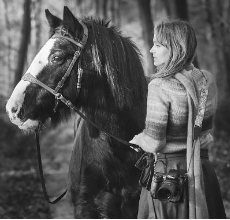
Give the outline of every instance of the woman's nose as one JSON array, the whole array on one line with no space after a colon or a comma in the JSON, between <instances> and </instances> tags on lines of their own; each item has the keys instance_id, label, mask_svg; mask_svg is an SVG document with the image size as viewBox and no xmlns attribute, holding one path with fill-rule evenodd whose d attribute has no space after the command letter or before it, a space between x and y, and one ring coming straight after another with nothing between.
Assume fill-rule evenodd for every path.
<instances>
[{"instance_id":1,"label":"woman's nose","mask_svg":"<svg viewBox=\"0 0 230 220\"><path fill-rule=\"evenodd\" d=\"M154 48L153 46L150 50L150 53L154 53Z\"/></svg>"}]
</instances>

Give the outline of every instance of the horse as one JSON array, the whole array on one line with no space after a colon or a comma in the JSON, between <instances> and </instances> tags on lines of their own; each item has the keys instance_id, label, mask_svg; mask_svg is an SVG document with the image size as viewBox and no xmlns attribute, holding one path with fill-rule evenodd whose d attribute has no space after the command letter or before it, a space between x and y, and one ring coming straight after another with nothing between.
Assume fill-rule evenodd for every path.
<instances>
[{"instance_id":1,"label":"horse","mask_svg":"<svg viewBox=\"0 0 230 220\"><path fill-rule=\"evenodd\" d=\"M141 173L135 166L135 162L142 155L109 135L109 133L126 141L130 140L144 129L145 125L147 90L147 83L142 64L141 53L130 37L123 36L120 30L103 19L95 19L91 17L86 17L79 19L74 16L66 5L63 10L63 20L54 15L46 8L45 13L50 29L50 35L48 40L34 58L28 69L13 91L6 105L6 111L11 121L24 131L30 133L42 128L45 122L50 119L53 125L57 126L60 122L67 119L75 113L71 110L71 106L80 111L90 122L77 115L75 123L75 139L69 167L69 183L68 187L70 198L74 208L74 214L76 218L136 218L141 187L138 182ZM94 124L104 129L98 129Z\"/></svg>"}]
</instances>

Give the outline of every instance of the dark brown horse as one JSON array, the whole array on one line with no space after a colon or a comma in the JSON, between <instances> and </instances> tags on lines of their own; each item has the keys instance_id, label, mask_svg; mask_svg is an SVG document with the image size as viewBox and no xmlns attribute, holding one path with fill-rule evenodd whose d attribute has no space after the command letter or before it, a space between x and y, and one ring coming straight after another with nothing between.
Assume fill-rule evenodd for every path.
<instances>
[{"instance_id":1,"label":"dark brown horse","mask_svg":"<svg viewBox=\"0 0 230 220\"><path fill-rule=\"evenodd\" d=\"M46 15L50 28L50 38L35 57L23 78L15 88L7 104L6 109L11 121L21 129L32 132L39 128L49 118L56 125L71 114L70 108L57 100L69 100L76 108L81 110L87 118L108 132L127 141L131 139L144 128L146 109L146 99L147 87L139 51L129 38L122 36L119 30L100 20L95 20L91 18L85 18L79 21L65 6L62 20L52 14L46 9ZM140 172L133 166L140 155L125 145L116 140L78 116L76 124L74 149L71 158L69 175L70 179L69 190L75 210L75 217L80 218L136 218L140 189L138 182Z\"/></svg>"}]
</instances>

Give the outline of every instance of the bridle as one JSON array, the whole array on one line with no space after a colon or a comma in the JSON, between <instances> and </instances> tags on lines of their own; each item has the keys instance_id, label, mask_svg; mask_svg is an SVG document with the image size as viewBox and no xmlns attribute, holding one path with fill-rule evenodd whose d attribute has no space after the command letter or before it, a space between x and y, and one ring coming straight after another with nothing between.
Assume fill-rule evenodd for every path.
<instances>
[{"instance_id":1,"label":"bridle","mask_svg":"<svg viewBox=\"0 0 230 220\"><path fill-rule=\"evenodd\" d=\"M54 95L57 100L62 102L72 110L76 112L85 120L92 125L115 139L123 144L130 146L134 148L140 148L136 145L130 143L113 135L106 131L90 120L73 105L71 101L65 98L59 91L63 86L66 80L70 74L76 61L79 59L78 66L78 70L77 91L77 96L79 95L81 87L81 85L83 70L80 65L81 65L81 56L80 58L81 52L84 48L87 42L88 36L88 30L86 26L83 22L79 20L79 21L83 28L84 32L83 36L81 41L68 37L70 36L65 36L68 31L63 29L62 31L61 29L61 34L57 33L54 34L53 37L62 38L68 40L78 46L77 50L76 51L70 64L61 80L58 83L55 89L53 89L46 85L42 82L29 73L26 73L22 78L22 80L28 81L32 83L36 84L40 86ZM54 110L56 110L56 106L55 104Z\"/></svg>"},{"instance_id":2,"label":"bridle","mask_svg":"<svg viewBox=\"0 0 230 220\"><path fill-rule=\"evenodd\" d=\"M51 38L62 38L67 40L71 42L77 46L77 50L75 52L71 62L65 73L61 79L58 83L55 89L53 89L48 86L29 73L26 73L22 78L22 80L31 82L40 86L55 96L55 105L53 110L54 114L60 100L62 102L72 110L76 112L86 121L95 127L99 130L105 133L109 136L122 143L123 144L131 147L138 152L142 150L138 145L132 144L122 139L117 137L110 133L106 131L90 120L72 104L72 102L64 97L59 91L63 87L66 80L69 76L77 60L79 59L78 64L78 68L77 91L77 97L80 93L83 70L81 67L81 59L80 55L85 46L87 42L88 36L88 30L86 26L83 22L79 20L79 22L83 28L83 36L81 41L71 38L67 30L63 28L61 29L60 33L55 33ZM67 190L66 190L57 198L53 201L50 201L49 197L46 190L45 182L43 172L41 156L40 148L39 135L39 130L36 130L35 134L36 136L37 150L38 158L38 162L40 175L44 196L47 202L53 204L57 203L66 194Z\"/></svg>"},{"instance_id":3,"label":"bridle","mask_svg":"<svg viewBox=\"0 0 230 220\"><path fill-rule=\"evenodd\" d=\"M79 59L78 66L77 83L76 88L77 86L77 91L76 95L78 96L80 92L81 86L82 75L83 71L81 67L81 56L80 58L81 53L84 48L88 38L88 30L86 26L83 22L79 20L79 21L83 28L83 36L81 41L74 39L70 37L69 36L68 30L67 30L63 28L62 27L60 33L56 33L51 37L54 38L62 38L67 40L71 42L77 46L77 48L75 52L71 62L65 73L61 79L58 83L55 89L53 89L46 85L42 82L29 73L26 73L22 78L22 80L28 81L32 83L36 84L40 86L51 93L55 96L55 105L53 111L56 112L56 109L60 100L65 100L65 99L59 91L64 85L64 84L66 80L69 76L77 60ZM64 103L68 101L67 99Z\"/></svg>"}]
</instances>

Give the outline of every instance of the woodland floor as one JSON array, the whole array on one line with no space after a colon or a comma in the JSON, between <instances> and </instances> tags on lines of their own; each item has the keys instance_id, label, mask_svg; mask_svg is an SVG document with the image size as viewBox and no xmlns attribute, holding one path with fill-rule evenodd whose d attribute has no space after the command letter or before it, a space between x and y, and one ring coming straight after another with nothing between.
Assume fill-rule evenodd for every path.
<instances>
[{"instance_id":1,"label":"woodland floor","mask_svg":"<svg viewBox=\"0 0 230 220\"><path fill-rule=\"evenodd\" d=\"M45 201L41 187L37 166L36 148L34 135L23 134L18 128L10 123L4 109L5 101L0 98L0 182L0 219L62 219L73 218L73 209L70 204L69 196L67 195L60 201L57 204L51 205ZM73 124L69 123L64 123L55 129L47 128L41 133L41 148L43 167L45 175L47 190L51 200L55 199L58 196L67 188L68 168L72 149L73 139Z\"/></svg>"}]
</instances>

